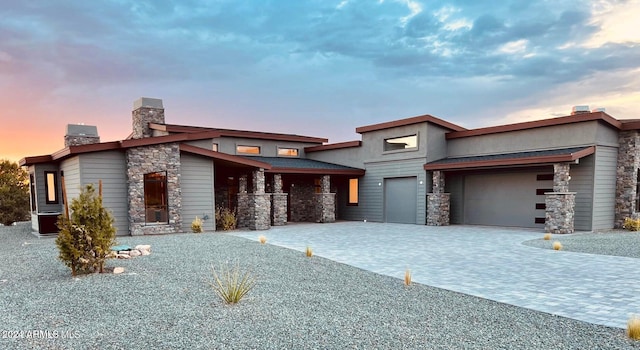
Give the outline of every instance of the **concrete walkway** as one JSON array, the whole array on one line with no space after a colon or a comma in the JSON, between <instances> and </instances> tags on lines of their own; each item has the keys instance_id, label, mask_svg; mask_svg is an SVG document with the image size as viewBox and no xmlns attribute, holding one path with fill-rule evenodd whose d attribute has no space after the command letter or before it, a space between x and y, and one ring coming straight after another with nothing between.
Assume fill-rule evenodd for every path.
<instances>
[{"instance_id":1,"label":"concrete walkway","mask_svg":"<svg viewBox=\"0 0 640 350\"><path fill-rule=\"evenodd\" d=\"M432 227L427 226L354 222L342 222L331 224L293 224L264 231L242 232L234 235L255 240L264 234L270 244L302 251L309 245L316 255L377 273L402 279L407 268L412 271L413 281L419 283L601 325L624 328L630 316L640 313L640 260L636 259L541 249L522 245L521 242L542 237L542 233L519 229L467 226Z\"/></svg>"}]
</instances>

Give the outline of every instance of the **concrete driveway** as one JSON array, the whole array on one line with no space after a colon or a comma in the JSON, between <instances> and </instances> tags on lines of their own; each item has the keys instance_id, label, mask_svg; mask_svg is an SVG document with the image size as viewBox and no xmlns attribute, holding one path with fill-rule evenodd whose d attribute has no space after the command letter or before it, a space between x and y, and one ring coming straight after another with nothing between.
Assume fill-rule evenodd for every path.
<instances>
[{"instance_id":1,"label":"concrete driveway","mask_svg":"<svg viewBox=\"0 0 640 350\"><path fill-rule=\"evenodd\" d=\"M377 273L402 279L406 269L410 269L415 282L583 321L613 327L625 328L630 315L640 314L640 260L636 259L541 249L522 245L524 241L543 237L543 233L520 229L468 226L433 227L429 226L354 222L340 222L331 224L292 224L263 231L241 232L232 235L257 240L260 235L265 235L271 244L301 251L310 246L316 255Z\"/></svg>"}]
</instances>

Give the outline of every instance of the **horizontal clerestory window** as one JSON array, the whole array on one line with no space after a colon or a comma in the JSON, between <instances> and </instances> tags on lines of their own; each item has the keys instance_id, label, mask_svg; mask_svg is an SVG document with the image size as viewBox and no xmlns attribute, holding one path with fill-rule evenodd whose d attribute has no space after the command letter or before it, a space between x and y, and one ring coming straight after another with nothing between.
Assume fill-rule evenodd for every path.
<instances>
[{"instance_id":1,"label":"horizontal clerestory window","mask_svg":"<svg viewBox=\"0 0 640 350\"><path fill-rule=\"evenodd\" d=\"M296 148L290 148L282 147L278 147L278 148L277 152L278 156L291 157L298 157L299 155L299 150Z\"/></svg>"},{"instance_id":2,"label":"horizontal clerestory window","mask_svg":"<svg viewBox=\"0 0 640 350\"><path fill-rule=\"evenodd\" d=\"M393 138L389 138L384 140L384 151L390 151L403 150L408 149L417 148L417 143L418 139L417 134L410 135L399 137Z\"/></svg>"},{"instance_id":3,"label":"horizontal clerestory window","mask_svg":"<svg viewBox=\"0 0 640 350\"><path fill-rule=\"evenodd\" d=\"M236 152L239 154L248 154L259 155L261 152L261 148L258 146L253 146L240 145L236 146Z\"/></svg>"}]
</instances>

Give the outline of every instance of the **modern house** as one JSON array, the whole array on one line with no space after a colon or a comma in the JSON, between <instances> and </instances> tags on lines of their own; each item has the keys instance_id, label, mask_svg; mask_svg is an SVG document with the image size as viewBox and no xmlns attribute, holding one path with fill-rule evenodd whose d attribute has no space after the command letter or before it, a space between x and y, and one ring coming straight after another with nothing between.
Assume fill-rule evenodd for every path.
<instances>
[{"instance_id":1,"label":"modern house","mask_svg":"<svg viewBox=\"0 0 640 350\"><path fill-rule=\"evenodd\" d=\"M65 137L65 148L50 155L27 157L19 161L30 173L33 230L42 233L56 232L55 218L62 210L62 185L64 181L68 199L77 196L82 186L102 180L104 204L114 213L118 235L156 234L189 231L191 221L197 216L205 219L205 230L215 230L215 208L224 207L237 211L239 226L258 230L293 222L332 222L336 219L435 225L468 224L529 227L556 233L620 227L626 217L634 217L639 210L638 187L640 156L640 120L618 120L605 113L578 106L569 116L551 119L469 130L429 115L420 116L356 128L362 140L332 144L323 138L294 135L166 124L162 100L142 98L134 102L132 134L126 140L101 143L95 126L69 125Z\"/></svg>"}]
</instances>

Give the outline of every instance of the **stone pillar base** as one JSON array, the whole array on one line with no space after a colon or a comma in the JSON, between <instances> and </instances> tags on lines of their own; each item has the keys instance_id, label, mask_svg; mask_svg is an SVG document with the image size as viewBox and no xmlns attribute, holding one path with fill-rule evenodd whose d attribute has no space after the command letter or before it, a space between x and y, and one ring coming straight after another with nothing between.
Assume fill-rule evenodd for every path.
<instances>
[{"instance_id":1,"label":"stone pillar base","mask_svg":"<svg viewBox=\"0 0 640 350\"><path fill-rule=\"evenodd\" d=\"M546 206L545 215L545 232L556 234L568 234L574 232L575 197L575 192L547 192L545 195L545 202Z\"/></svg>"},{"instance_id":2,"label":"stone pillar base","mask_svg":"<svg viewBox=\"0 0 640 350\"><path fill-rule=\"evenodd\" d=\"M330 223L335 222L335 193L320 193L315 195L315 221L319 223Z\"/></svg>"},{"instance_id":3,"label":"stone pillar base","mask_svg":"<svg viewBox=\"0 0 640 350\"><path fill-rule=\"evenodd\" d=\"M450 224L450 193L427 193L427 225L432 226L446 226Z\"/></svg>"},{"instance_id":4,"label":"stone pillar base","mask_svg":"<svg viewBox=\"0 0 640 350\"><path fill-rule=\"evenodd\" d=\"M252 230L266 230L270 228L271 218L271 194L248 194L249 200L249 217L248 228Z\"/></svg>"},{"instance_id":5,"label":"stone pillar base","mask_svg":"<svg viewBox=\"0 0 640 350\"><path fill-rule=\"evenodd\" d=\"M287 199L288 193L272 193L272 220L271 222L273 226L279 226L286 225L287 221Z\"/></svg>"},{"instance_id":6,"label":"stone pillar base","mask_svg":"<svg viewBox=\"0 0 640 350\"><path fill-rule=\"evenodd\" d=\"M131 236L152 235L164 234L168 234L180 232L180 229L174 224L140 224L136 223L131 225Z\"/></svg>"}]
</instances>

